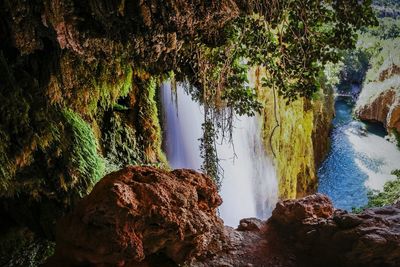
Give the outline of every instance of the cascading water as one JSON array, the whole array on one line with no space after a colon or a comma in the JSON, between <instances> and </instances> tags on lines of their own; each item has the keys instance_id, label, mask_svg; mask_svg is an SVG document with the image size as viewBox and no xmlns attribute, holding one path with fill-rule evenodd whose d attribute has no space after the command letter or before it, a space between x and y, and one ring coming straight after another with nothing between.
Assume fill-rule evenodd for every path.
<instances>
[{"instance_id":1,"label":"cascading water","mask_svg":"<svg viewBox=\"0 0 400 267\"><path fill-rule=\"evenodd\" d=\"M220 214L226 225L237 226L240 219L250 217L267 218L270 214L278 199L276 174L270 159L266 155L263 147L260 124L257 117L237 116L233 123L232 143L225 141L217 142L217 152L224 175L221 186L221 195L223 199L223 203L220 208ZM163 107L164 128L165 134L164 140L167 157L172 168L189 168L199 170L202 164L202 160L199 149L202 132L201 126L204 121L204 109L187 94L182 86L177 87L176 92L172 92L170 83L164 83L161 88L161 99Z\"/></svg>"},{"instance_id":2,"label":"cascading water","mask_svg":"<svg viewBox=\"0 0 400 267\"><path fill-rule=\"evenodd\" d=\"M161 102L163 107L164 131L164 144L167 158L171 167L175 169L178 168L186 168L200 170L202 163L202 158L200 157L199 148L200 143L199 139L202 135L202 130L201 126L204 120L203 116L204 112L202 107L192 100L190 96L184 92L183 88L179 87L177 88L176 92L172 92L170 83L164 83L161 87Z\"/></svg>"}]
</instances>

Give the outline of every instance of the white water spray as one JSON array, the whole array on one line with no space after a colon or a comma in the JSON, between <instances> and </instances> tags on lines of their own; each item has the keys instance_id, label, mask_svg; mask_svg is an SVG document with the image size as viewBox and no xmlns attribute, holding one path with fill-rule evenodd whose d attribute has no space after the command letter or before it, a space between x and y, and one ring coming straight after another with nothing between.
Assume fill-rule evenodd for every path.
<instances>
[{"instance_id":1,"label":"white water spray","mask_svg":"<svg viewBox=\"0 0 400 267\"><path fill-rule=\"evenodd\" d=\"M348 130L346 134L356 153L355 161L358 166L369 178L365 181L365 186L370 189L382 191L385 183L396 178L396 176L390 173L400 167L400 152L394 144L386 140L382 137L369 133L365 135L356 134L352 131Z\"/></svg>"},{"instance_id":2,"label":"white water spray","mask_svg":"<svg viewBox=\"0 0 400 267\"><path fill-rule=\"evenodd\" d=\"M217 152L224 175L220 193L223 199L223 203L220 208L220 214L226 225L237 226L240 219L250 217L267 218L270 214L278 199L277 187L278 188L275 170L270 159L266 156L261 137L261 130L259 121L257 117L239 116L233 121L233 145L225 141L217 145ZM161 88L161 99L163 107L166 155L172 168L188 168L199 170L202 164L202 160L199 149L202 132L201 126L204 121L204 111L202 107L184 92L184 88L178 85L176 92L172 92L170 83L165 83Z\"/></svg>"}]
</instances>

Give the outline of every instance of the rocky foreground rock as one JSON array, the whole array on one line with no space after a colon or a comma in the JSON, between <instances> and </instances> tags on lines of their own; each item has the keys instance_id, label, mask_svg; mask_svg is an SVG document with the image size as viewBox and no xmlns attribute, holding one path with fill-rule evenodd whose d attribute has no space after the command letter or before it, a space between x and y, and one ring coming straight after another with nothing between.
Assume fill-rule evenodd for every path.
<instances>
[{"instance_id":1,"label":"rocky foreground rock","mask_svg":"<svg viewBox=\"0 0 400 267\"><path fill-rule=\"evenodd\" d=\"M312 195L302 199L279 202L271 217L267 222L252 218L242 220L237 229L224 226L222 221L217 215L217 207L222 203L213 182L205 175L189 170L177 170L168 172L149 167L129 167L105 177L97 184L91 194L84 198L75 210L58 223L56 252L46 266L176 266L184 264L190 266L280 266L284 267L299 266L356 266L400 266L400 204L383 208L369 209L359 214L351 214L344 211L334 209L332 203L326 196L319 194Z\"/></svg>"},{"instance_id":2,"label":"rocky foreground rock","mask_svg":"<svg viewBox=\"0 0 400 267\"><path fill-rule=\"evenodd\" d=\"M179 264L209 251L220 250L219 246L224 240L222 220L216 215L216 210L222 201L213 182L206 176L190 170L177 170L168 172L149 167L129 167L104 177L82 201L73 212L58 222L56 239L57 243L55 255L50 261L48 266L145 266L149 264L156 266L166 266Z\"/></svg>"}]
</instances>

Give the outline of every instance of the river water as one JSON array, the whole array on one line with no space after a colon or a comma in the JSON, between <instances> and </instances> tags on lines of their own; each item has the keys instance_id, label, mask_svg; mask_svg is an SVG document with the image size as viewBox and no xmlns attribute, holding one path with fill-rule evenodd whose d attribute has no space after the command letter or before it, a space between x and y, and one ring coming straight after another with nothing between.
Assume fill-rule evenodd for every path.
<instances>
[{"instance_id":1,"label":"river water","mask_svg":"<svg viewBox=\"0 0 400 267\"><path fill-rule=\"evenodd\" d=\"M261 137L261 125L257 117L237 116L234 120L233 143L219 140L216 149L224 175L220 192L223 202L219 210L221 217L226 225L236 227L240 219L248 217L255 217L263 219L269 217L278 199L278 187L275 169L271 161L266 155ZM171 168L187 168L200 170L203 161L200 155L200 139L202 135L201 126L204 120L204 111L202 106L191 98L179 84L175 91L171 90L171 83L164 83L160 89L160 96L163 109L164 147Z\"/></svg>"},{"instance_id":2,"label":"river water","mask_svg":"<svg viewBox=\"0 0 400 267\"><path fill-rule=\"evenodd\" d=\"M333 121L333 130L331 136L331 150L318 172L319 180L319 192L326 194L331 198L336 208L349 210L366 205L368 201L367 194L369 190L382 190L385 182L396 177L390 173L395 169L400 168L400 153L395 144L391 143L384 138L386 133L383 127L377 124L367 124L353 119L353 111L354 105L350 98L342 97L337 97L335 104L335 108L336 116Z\"/></svg>"}]
</instances>

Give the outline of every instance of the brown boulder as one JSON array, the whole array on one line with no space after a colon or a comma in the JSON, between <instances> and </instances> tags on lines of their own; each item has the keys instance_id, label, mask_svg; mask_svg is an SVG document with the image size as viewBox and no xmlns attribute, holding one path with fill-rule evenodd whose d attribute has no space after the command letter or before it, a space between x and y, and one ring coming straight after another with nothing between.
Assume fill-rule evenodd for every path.
<instances>
[{"instance_id":1,"label":"brown boulder","mask_svg":"<svg viewBox=\"0 0 400 267\"><path fill-rule=\"evenodd\" d=\"M150 167L128 167L117 172L107 175L96 185L91 193L81 201L74 211L65 217L58 223L57 232L57 243L55 256L48 262L49 266L119 266L144 266L158 257L163 263L166 267L169 260L171 264L182 263L202 253L220 249L223 239L223 221L216 216L216 210L222 201L213 182L205 175L189 170L177 170L169 172Z\"/></svg>"},{"instance_id":2,"label":"brown boulder","mask_svg":"<svg viewBox=\"0 0 400 267\"><path fill-rule=\"evenodd\" d=\"M273 212L270 220L275 222L281 225L287 225L299 223L303 220L309 218L328 218L332 216L334 211L333 205L327 196L320 194L315 194L304 198L295 200L288 200L277 203L276 207Z\"/></svg>"},{"instance_id":3,"label":"brown boulder","mask_svg":"<svg viewBox=\"0 0 400 267\"><path fill-rule=\"evenodd\" d=\"M237 230L225 225L225 235L228 240L219 252L212 255L203 255L194 260L190 264L191 267L264 267L297 267L296 258L289 246L285 242L287 241L280 238L273 229L270 230L266 222L255 218L242 219Z\"/></svg>"},{"instance_id":4,"label":"brown boulder","mask_svg":"<svg viewBox=\"0 0 400 267\"><path fill-rule=\"evenodd\" d=\"M400 203L390 207L367 209L359 214L353 214L340 210L333 211L333 207L328 198L320 194L316 194L297 200L286 201L278 203L268 224L272 231L276 231L280 239L285 239L287 245L291 247L296 256L298 266L340 266L347 267L400 266Z\"/></svg>"}]
</instances>

